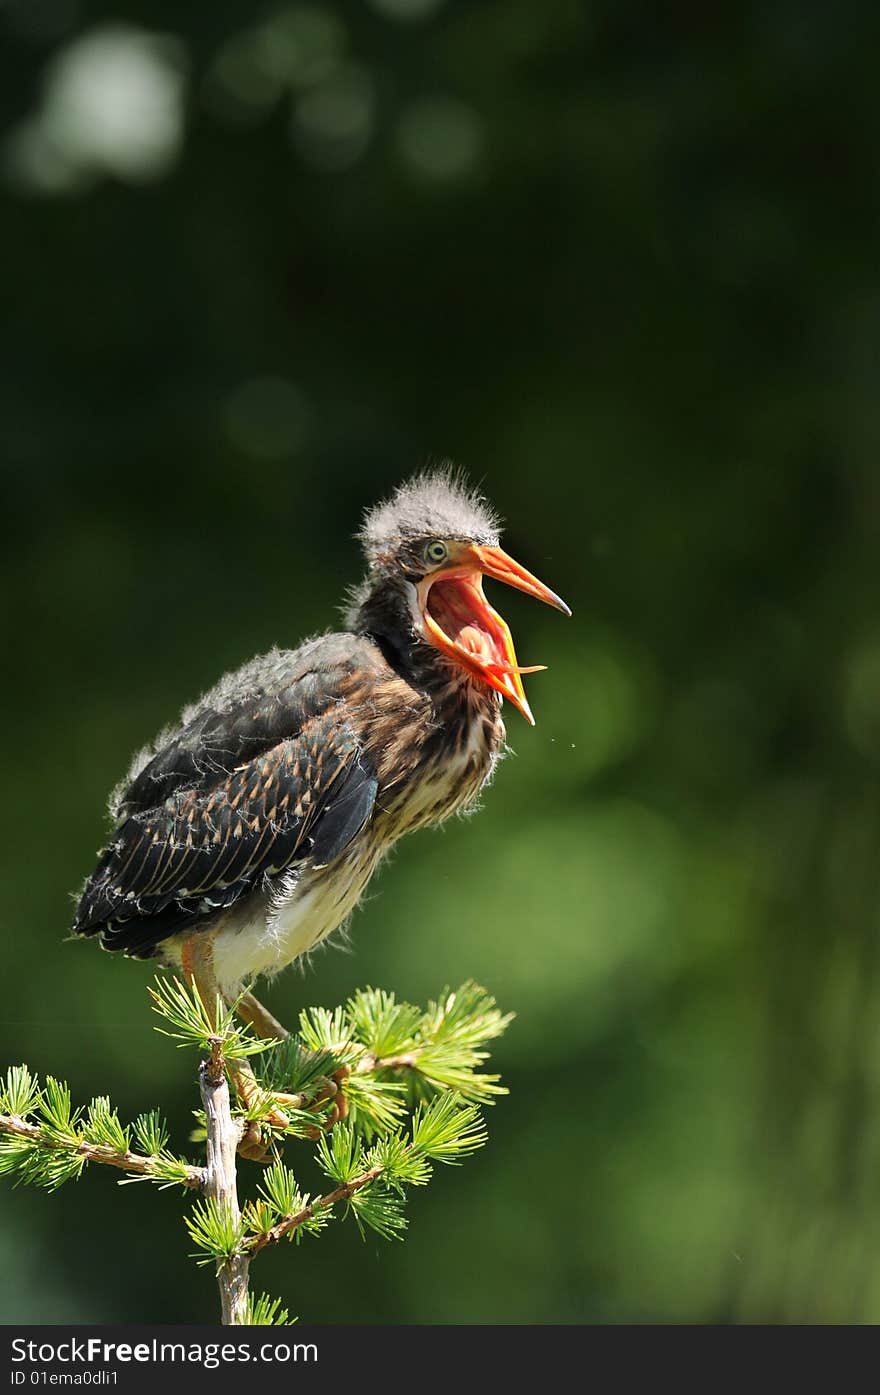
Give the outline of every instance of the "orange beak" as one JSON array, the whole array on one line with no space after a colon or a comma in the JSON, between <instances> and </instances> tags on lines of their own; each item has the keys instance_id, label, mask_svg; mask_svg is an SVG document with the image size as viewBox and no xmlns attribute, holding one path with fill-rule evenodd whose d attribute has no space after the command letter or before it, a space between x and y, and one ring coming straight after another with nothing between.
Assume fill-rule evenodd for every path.
<instances>
[{"instance_id":1,"label":"orange beak","mask_svg":"<svg viewBox=\"0 0 880 1395\"><path fill-rule=\"evenodd\" d=\"M540 671L544 666L522 667L518 665L509 626L487 602L482 590L482 576L486 575L522 591L570 615L569 607L553 592L499 547L465 544L457 552L450 563L424 578L418 588L419 602L427 636L436 648L513 703L531 725L535 722L525 695L521 674Z\"/></svg>"}]
</instances>

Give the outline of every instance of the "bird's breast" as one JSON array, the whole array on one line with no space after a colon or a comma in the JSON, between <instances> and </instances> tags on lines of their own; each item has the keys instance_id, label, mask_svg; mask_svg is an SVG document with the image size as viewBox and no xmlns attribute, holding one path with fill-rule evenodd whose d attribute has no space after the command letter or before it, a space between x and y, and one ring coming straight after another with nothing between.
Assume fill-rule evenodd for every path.
<instances>
[{"instance_id":1,"label":"bird's breast","mask_svg":"<svg viewBox=\"0 0 880 1395\"><path fill-rule=\"evenodd\" d=\"M374 820L380 837L390 843L409 831L441 822L470 805L490 778L503 746L504 730L499 704L491 701L469 707L465 721L441 723L425 740L416 765L406 780L380 790Z\"/></svg>"}]
</instances>

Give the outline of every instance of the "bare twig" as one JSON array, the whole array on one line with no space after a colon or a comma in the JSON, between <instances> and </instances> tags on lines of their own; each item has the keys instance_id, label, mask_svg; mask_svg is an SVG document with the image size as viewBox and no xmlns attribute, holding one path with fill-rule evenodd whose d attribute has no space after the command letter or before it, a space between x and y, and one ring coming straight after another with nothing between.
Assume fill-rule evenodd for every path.
<instances>
[{"instance_id":1,"label":"bare twig","mask_svg":"<svg viewBox=\"0 0 880 1395\"><path fill-rule=\"evenodd\" d=\"M418 1064L418 1050L394 1056L378 1057L368 1052L359 1059L354 1069L357 1074L362 1074L383 1069L398 1069L415 1068Z\"/></svg>"},{"instance_id":2,"label":"bare twig","mask_svg":"<svg viewBox=\"0 0 880 1395\"><path fill-rule=\"evenodd\" d=\"M39 1125L31 1124L17 1116L0 1114L0 1132L31 1141L43 1147L54 1148L84 1157L87 1161L108 1165L132 1174L142 1176L153 1176L157 1174L156 1157L125 1151L117 1151L108 1147L81 1141L77 1143L56 1139L46 1134ZM206 1183L206 1169L190 1165L180 1179L180 1184L200 1191Z\"/></svg>"},{"instance_id":3,"label":"bare twig","mask_svg":"<svg viewBox=\"0 0 880 1395\"><path fill-rule=\"evenodd\" d=\"M340 1201L346 1201L356 1192L378 1178L384 1169L379 1165L368 1170L307 1206L298 1212L284 1217L272 1228L252 1238L246 1246L247 1252L252 1255L257 1253L268 1244L277 1242L296 1229L320 1211L329 1207Z\"/></svg>"},{"instance_id":4,"label":"bare twig","mask_svg":"<svg viewBox=\"0 0 880 1395\"><path fill-rule=\"evenodd\" d=\"M222 1050L223 1040L220 1036L211 1039L211 1056L200 1065L200 1089L206 1116L207 1136L207 1175L205 1194L227 1212L234 1226L238 1226L240 1219L236 1173L236 1153L241 1134L240 1125L232 1118ZM224 1325L243 1325L246 1318L250 1261L247 1253L237 1253L226 1260L216 1271L221 1301L221 1320Z\"/></svg>"}]
</instances>

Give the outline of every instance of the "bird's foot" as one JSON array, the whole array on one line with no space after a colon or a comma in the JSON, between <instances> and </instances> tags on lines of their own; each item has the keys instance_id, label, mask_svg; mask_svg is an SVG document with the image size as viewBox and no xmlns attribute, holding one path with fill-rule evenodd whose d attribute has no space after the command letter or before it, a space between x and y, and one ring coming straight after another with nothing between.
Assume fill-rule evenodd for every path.
<instances>
[{"instance_id":1,"label":"bird's foot","mask_svg":"<svg viewBox=\"0 0 880 1395\"><path fill-rule=\"evenodd\" d=\"M309 1131L309 1136L317 1139L321 1132L325 1132L347 1117L349 1107L347 1097L344 1092L345 1083L351 1073L349 1066L343 1064L331 1076L322 1078L319 1084L319 1092L306 1107L313 1108L329 1100L333 1101L331 1109L321 1125L320 1129L314 1128Z\"/></svg>"},{"instance_id":2,"label":"bird's foot","mask_svg":"<svg viewBox=\"0 0 880 1395\"><path fill-rule=\"evenodd\" d=\"M314 1112L331 1100L331 1107L319 1126L308 1126L304 1132L307 1137L314 1139L348 1116L348 1101L343 1091L344 1083L350 1073L349 1066L342 1066L329 1077L321 1077L315 1082L316 1091L308 1095L264 1090L249 1071L234 1079L238 1095L252 1117L244 1121L244 1126L238 1149L239 1155L254 1161L263 1161L273 1144L273 1135L285 1133L290 1123L288 1110Z\"/></svg>"},{"instance_id":3,"label":"bird's foot","mask_svg":"<svg viewBox=\"0 0 880 1395\"><path fill-rule=\"evenodd\" d=\"M273 1149L273 1136L258 1120L244 1120L241 1135L237 1147L237 1151L240 1156L250 1161L263 1162L267 1161L267 1156Z\"/></svg>"}]
</instances>

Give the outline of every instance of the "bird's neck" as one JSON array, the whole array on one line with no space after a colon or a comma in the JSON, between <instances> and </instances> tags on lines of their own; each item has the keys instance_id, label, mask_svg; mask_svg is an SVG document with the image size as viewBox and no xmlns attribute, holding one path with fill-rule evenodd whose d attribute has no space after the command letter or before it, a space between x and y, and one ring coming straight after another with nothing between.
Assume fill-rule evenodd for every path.
<instances>
[{"instance_id":1,"label":"bird's neck","mask_svg":"<svg viewBox=\"0 0 880 1395\"><path fill-rule=\"evenodd\" d=\"M363 597L353 620L353 628L376 643L389 665L412 686L426 693L438 709L438 719L444 723L468 722L476 713L482 718L499 712L501 704L498 694L414 633L408 602L403 595L396 596L391 604L388 592Z\"/></svg>"}]
</instances>

